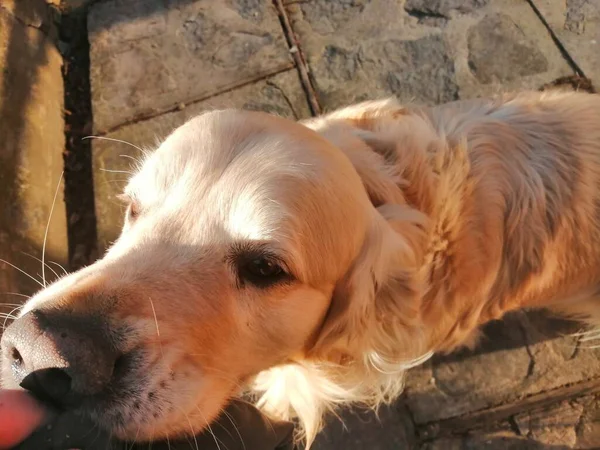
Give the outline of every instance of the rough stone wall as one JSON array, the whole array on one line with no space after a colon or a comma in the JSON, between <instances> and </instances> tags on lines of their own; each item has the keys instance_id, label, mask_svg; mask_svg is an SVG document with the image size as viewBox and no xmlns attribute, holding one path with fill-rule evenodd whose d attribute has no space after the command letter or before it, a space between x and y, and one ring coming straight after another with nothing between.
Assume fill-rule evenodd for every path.
<instances>
[{"instance_id":1,"label":"rough stone wall","mask_svg":"<svg viewBox=\"0 0 600 450\"><path fill-rule=\"evenodd\" d=\"M0 305L0 311L8 312L23 301L23 295L28 295L39 289L42 272L40 259L48 224L45 258L49 265L45 270L46 279L53 279L61 269L50 261L65 265L67 261L66 217L61 179L64 143L62 59L55 45L56 33L54 23L56 16L53 8L42 0L0 0L0 258L9 262L0 262ZM10 262L39 281L35 281L17 269L9 267ZM50 221L50 212L54 204L54 210Z\"/></svg>"}]
</instances>

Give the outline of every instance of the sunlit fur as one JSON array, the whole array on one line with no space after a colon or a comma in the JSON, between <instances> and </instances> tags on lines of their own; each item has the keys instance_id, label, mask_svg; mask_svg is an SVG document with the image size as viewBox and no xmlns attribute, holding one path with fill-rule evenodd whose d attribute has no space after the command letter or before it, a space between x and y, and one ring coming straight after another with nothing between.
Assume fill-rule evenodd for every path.
<instances>
[{"instance_id":1,"label":"sunlit fur","mask_svg":"<svg viewBox=\"0 0 600 450\"><path fill-rule=\"evenodd\" d=\"M122 235L101 261L56 283L30 301L25 311L47 306L109 316L112 324L129 324L128 348L145 348L144 373L142 391L156 389L157 397L131 416L131 425L113 430L122 437L150 439L198 431L219 412L228 398L247 388L256 392L262 408L278 417L298 416L310 445L326 412L344 403L361 402L375 406L398 397L403 387L403 371L436 353L475 343L478 326L513 309L548 306L563 314L599 321L598 292L600 273L600 96L571 93L527 93L491 100L464 101L431 108L398 105L392 100L363 103L300 124L263 114L231 110L206 113L179 128L145 161L126 189L126 196L139 205L139 217L126 223ZM261 243L280 256L294 280L267 289L239 284L227 258L233 247ZM125 398L118 407L130 411L131 403ZM110 428L111 422L99 412L99 420Z\"/></svg>"}]
</instances>

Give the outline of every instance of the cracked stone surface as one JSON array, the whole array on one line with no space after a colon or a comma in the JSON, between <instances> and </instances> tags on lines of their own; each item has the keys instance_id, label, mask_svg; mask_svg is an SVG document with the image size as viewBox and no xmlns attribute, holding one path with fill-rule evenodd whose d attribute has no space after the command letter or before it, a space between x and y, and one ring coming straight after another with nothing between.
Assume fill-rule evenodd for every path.
<instances>
[{"instance_id":1,"label":"cracked stone surface","mask_svg":"<svg viewBox=\"0 0 600 450\"><path fill-rule=\"evenodd\" d=\"M541 14L570 56L596 87L600 86L600 3L596 0L566 0L562 1L550 0L532 0L533 4L537 7Z\"/></svg>"},{"instance_id":2,"label":"cracked stone surface","mask_svg":"<svg viewBox=\"0 0 600 450\"><path fill-rule=\"evenodd\" d=\"M467 35L468 63L475 78L482 84L489 84L495 81L503 83L514 81L522 77L542 73L548 71L548 62L542 52L536 48L533 42L520 29L509 16L502 14L490 14L484 18L470 29ZM489 51L490 42L495 42L494 52Z\"/></svg>"},{"instance_id":3,"label":"cracked stone surface","mask_svg":"<svg viewBox=\"0 0 600 450\"><path fill-rule=\"evenodd\" d=\"M490 0L407 0L405 4L405 10L417 17L442 17L448 19L458 14L466 14L475 12L478 9L488 4Z\"/></svg>"},{"instance_id":4,"label":"cracked stone surface","mask_svg":"<svg viewBox=\"0 0 600 450\"><path fill-rule=\"evenodd\" d=\"M295 70L290 70L259 82L213 97L208 100L190 105L179 110L123 127L108 135L108 137L127 141L139 147L152 149L174 129L187 120L207 110L227 108L241 108L266 111L282 116L297 119L306 118L311 115ZM105 170L131 170L132 160L121 155L139 158L140 153L130 146L102 140L94 140L93 146L94 183L96 200L96 211L99 242L99 249L102 253L118 235L122 225L123 212L122 205L114 198L121 192L125 177L121 174L109 172Z\"/></svg>"},{"instance_id":5,"label":"cracked stone surface","mask_svg":"<svg viewBox=\"0 0 600 450\"><path fill-rule=\"evenodd\" d=\"M91 9L88 20L91 64L90 72L95 133L108 130L126 122L186 103L203 99L229 89L260 79L291 67L292 63L278 18L270 2L237 0L215 2L210 0L149 0L141 2L122 0L110 0L96 3Z\"/></svg>"},{"instance_id":6,"label":"cracked stone surface","mask_svg":"<svg viewBox=\"0 0 600 450\"><path fill-rule=\"evenodd\" d=\"M599 398L595 396L585 396L574 400L559 402L549 407L525 411L507 419L499 422L489 424L465 434L440 438L422 445L420 450L477 450L481 449L498 450L512 449L517 450L555 450L578 449L597 449L600 436L600 429Z\"/></svg>"},{"instance_id":7,"label":"cracked stone surface","mask_svg":"<svg viewBox=\"0 0 600 450\"><path fill-rule=\"evenodd\" d=\"M480 347L472 351L464 351L444 357L435 357L423 366L409 372L407 383L407 402L418 425L462 415L494 406L519 401L530 395L554 389L583 380L600 376L600 349L584 348L582 344L578 345L577 337L558 337L576 331L573 324L553 319L546 313L538 312L526 313L521 312L507 316L503 321L490 323L485 328L485 335Z\"/></svg>"},{"instance_id":8,"label":"cracked stone surface","mask_svg":"<svg viewBox=\"0 0 600 450\"><path fill-rule=\"evenodd\" d=\"M315 446L315 450L345 449L350 450L386 450L415 448L417 442L414 427L405 406L403 404L381 408L378 417L371 411L358 410L342 412L341 420L336 418L330 418L327 427L318 437Z\"/></svg>"},{"instance_id":9,"label":"cracked stone surface","mask_svg":"<svg viewBox=\"0 0 600 450\"><path fill-rule=\"evenodd\" d=\"M564 401L545 409L525 412L515 416L514 420L517 425L520 434L543 444L550 445L569 445L571 448L578 443L577 428L583 414L585 407L585 399L581 399L583 400L570 402Z\"/></svg>"},{"instance_id":10,"label":"cracked stone surface","mask_svg":"<svg viewBox=\"0 0 600 450\"><path fill-rule=\"evenodd\" d=\"M503 90L534 89L557 78L573 73L548 34L546 29L527 2L518 0L447 0L392 2L385 0L372 0L333 2L326 0L310 0L303 2L291 2L287 7L293 27L307 60L318 98L325 111L357 101L396 95L401 101L434 104L464 98L487 95Z\"/></svg>"}]
</instances>

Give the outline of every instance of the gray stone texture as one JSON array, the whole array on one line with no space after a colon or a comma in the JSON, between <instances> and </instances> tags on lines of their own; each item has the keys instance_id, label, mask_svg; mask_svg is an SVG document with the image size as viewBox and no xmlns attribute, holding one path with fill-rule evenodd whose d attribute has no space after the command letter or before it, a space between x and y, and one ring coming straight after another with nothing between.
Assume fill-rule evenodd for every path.
<instances>
[{"instance_id":1,"label":"gray stone texture","mask_svg":"<svg viewBox=\"0 0 600 450\"><path fill-rule=\"evenodd\" d=\"M66 214L60 181L63 162L62 153L64 145L62 60L53 43L52 12L43 0L11 1L1 0L0 5L0 225L0 258L39 279L42 272L40 258L55 193L58 187L58 194L47 235L46 261L54 261L64 265L67 259ZM0 312L8 312L24 300L23 295L29 295L40 288L38 283L6 263L0 261ZM52 270L61 271L56 265L45 271L48 281L55 279Z\"/></svg>"},{"instance_id":2,"label":"gray stone texture","mask_svg":"<svg viewBox=\"0 0 600 450\"><path fill-rule=\"evenodd\" d=\"M467 35L468 63L473 74L478 81L483 84L489 84L495 81L504 83L517 80L522 77L542 73L548 71L548 62L542 52L536 48L510 17L504 14L490 14L484 18L470 29ZM490 43L494 43L494 51L490 51ZM502 61L501 65L496 61Z\"/></svg>"},{"instance_id":3,"label":"gray stone texture","mask_svg":"<svg viewBox=\"0 0 600 450\"><path fill-rule=\"evenodd\" d=\"M445 357L434 357L431 361L409 373L407 384L407 402L417 425L464 415L495 406L522 400L529 396L600 376L600 350L578 342L577 336L565 336L576 331L567 326L572 324L554 319L542 312L528 313L519 312L508 316L502 321L489 324L485 329L485 335L479 348L472 351L461 351Z\"/></svg>"},{"instance_id":4,"label":"gray stone texture","mask_svg":"<svg viewBox=\"0 0 600 450\"><path fill-rule=\"evenodd\" d=\"M197 115L206 110L228 108L233 107L265 111L285 117L297 119L309 117L310 113L296 70L290 70L260 81L222 94L201 102L195 103L176 111L120 128L106 136L110 138L125 140L139 147L152 149L174 129L188 119ZM94 182L95 187L97 226L99 239L99 249L102 253L118 235L122 226L123 212L122 206L116 199L125 183L126 174L108 171L130 171L133 162L130 157L140 158L139 152L131 146L103 140L94 140L93 146Z\"/></svg>"},{"instance_id":5,"label":"gray stone texture","mask_svg":"<svg viewBox=\"0 0 600 450\"><path fill-rule=\"evenodd\" d=\"M600 433L599 397L595 396L585 396L572 400L559 402L549 407L524 411L501 422L489 424L482 428L466 433L443 437L423 444L420 450L478 450L482 449L493 450L555 450L578 449L599 449Z\"/></svg>"},{"instance_id":6,"label":"gray stone texture","mask_svg":"<svg viewBox=\"0 0 600 450\"><path fill-rule=\"evenodd\" d=\"M416 448L417 440L415 430L406 406L400 405L382 407L377 415L372 411L358 410L360 409L344 411L339 418L330 417L327 426L318 437L314 449L319 450L341 449L348 450L378 450L409 449Z\"/></svg>"},{"instance_id":7,"label":"gray stone texture","mask_svg":"<svg viewBox=\"0 0 600 450\"><path fill-rule=\"evenodd\" d=\"M327 0L309 0L305 2L289 2L287 9L313 78L318 98L325 111L357 101L396 95L401 101L433 104L469 97L488 95L504 90L536 88L559 77L573 74L545 28L527 2L519 0L426 0L408 0L404 2L392 2L385 0L351 0L331 2Z\"/></svg>"},{"instance_id":8,"label":"gray stone texture","mask_svg":"<svg viewBox=\"0 0 600 450\"><path fill-rule=\"evenodd\" d=\"M598 89L600 85L600 0L531 0L567 52L576 64Z\"/></svg>"},{"instance_id":9,"label":"gray stone texture","mask_svg":"<svg viewBox=\"0 0 600 450\"><path fill-rule=\"evenodd\" d=\"M232 88L260 79L291 67L292 63L281 27L271 2L244 0L213 1L209 0L147 0L143 1L110 0L94 4L91 10L88 23L91 52L91 82L95 132L104 132L124 123L171 109L179 104L200 100Z\"/></svg>"}]
</instances>

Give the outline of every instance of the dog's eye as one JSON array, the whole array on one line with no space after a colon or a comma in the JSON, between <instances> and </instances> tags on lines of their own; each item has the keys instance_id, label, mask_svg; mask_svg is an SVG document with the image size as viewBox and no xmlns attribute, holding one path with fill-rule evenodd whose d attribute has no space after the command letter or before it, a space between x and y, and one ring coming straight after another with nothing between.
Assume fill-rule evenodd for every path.
<instances>
[{"instance_id":1,"label":"dog's eye","mask_svg":"<svg viewBox=\"0 0 600 450\"><path fill-rule=\"evenodd\" d=\"M127 212L127 216L129 220L135 220L140 214L140 206L135 202L131 202L128 207Z\"/></svg>"},{"instance_id":2,"label":"dog's eye","mask_svg":"<svg viewBox=\"0 0 600 450\"><path fill-rule=\"evenodd\" d=\"M140 215L141 211L141 207L138 201L132 195L124 193L124 194L117 195L117 199L118 199L122 202L128 206L125 213L127 221L133 221Z\"/></svg>"},{"instance_id":3,"label":"dog's eye","mask_svg":"<svg viewBox=\"0 0 600 450\"><path fill-rule=\"evenodd\" d=\"M263 257L256 257L244 263L240 268L240 276L242 280L251 282L251 283L260 287L266 287L276 283L283 279L286 275L286 273L280 265L270 259Z\"/></svg>"}]
</instances>

